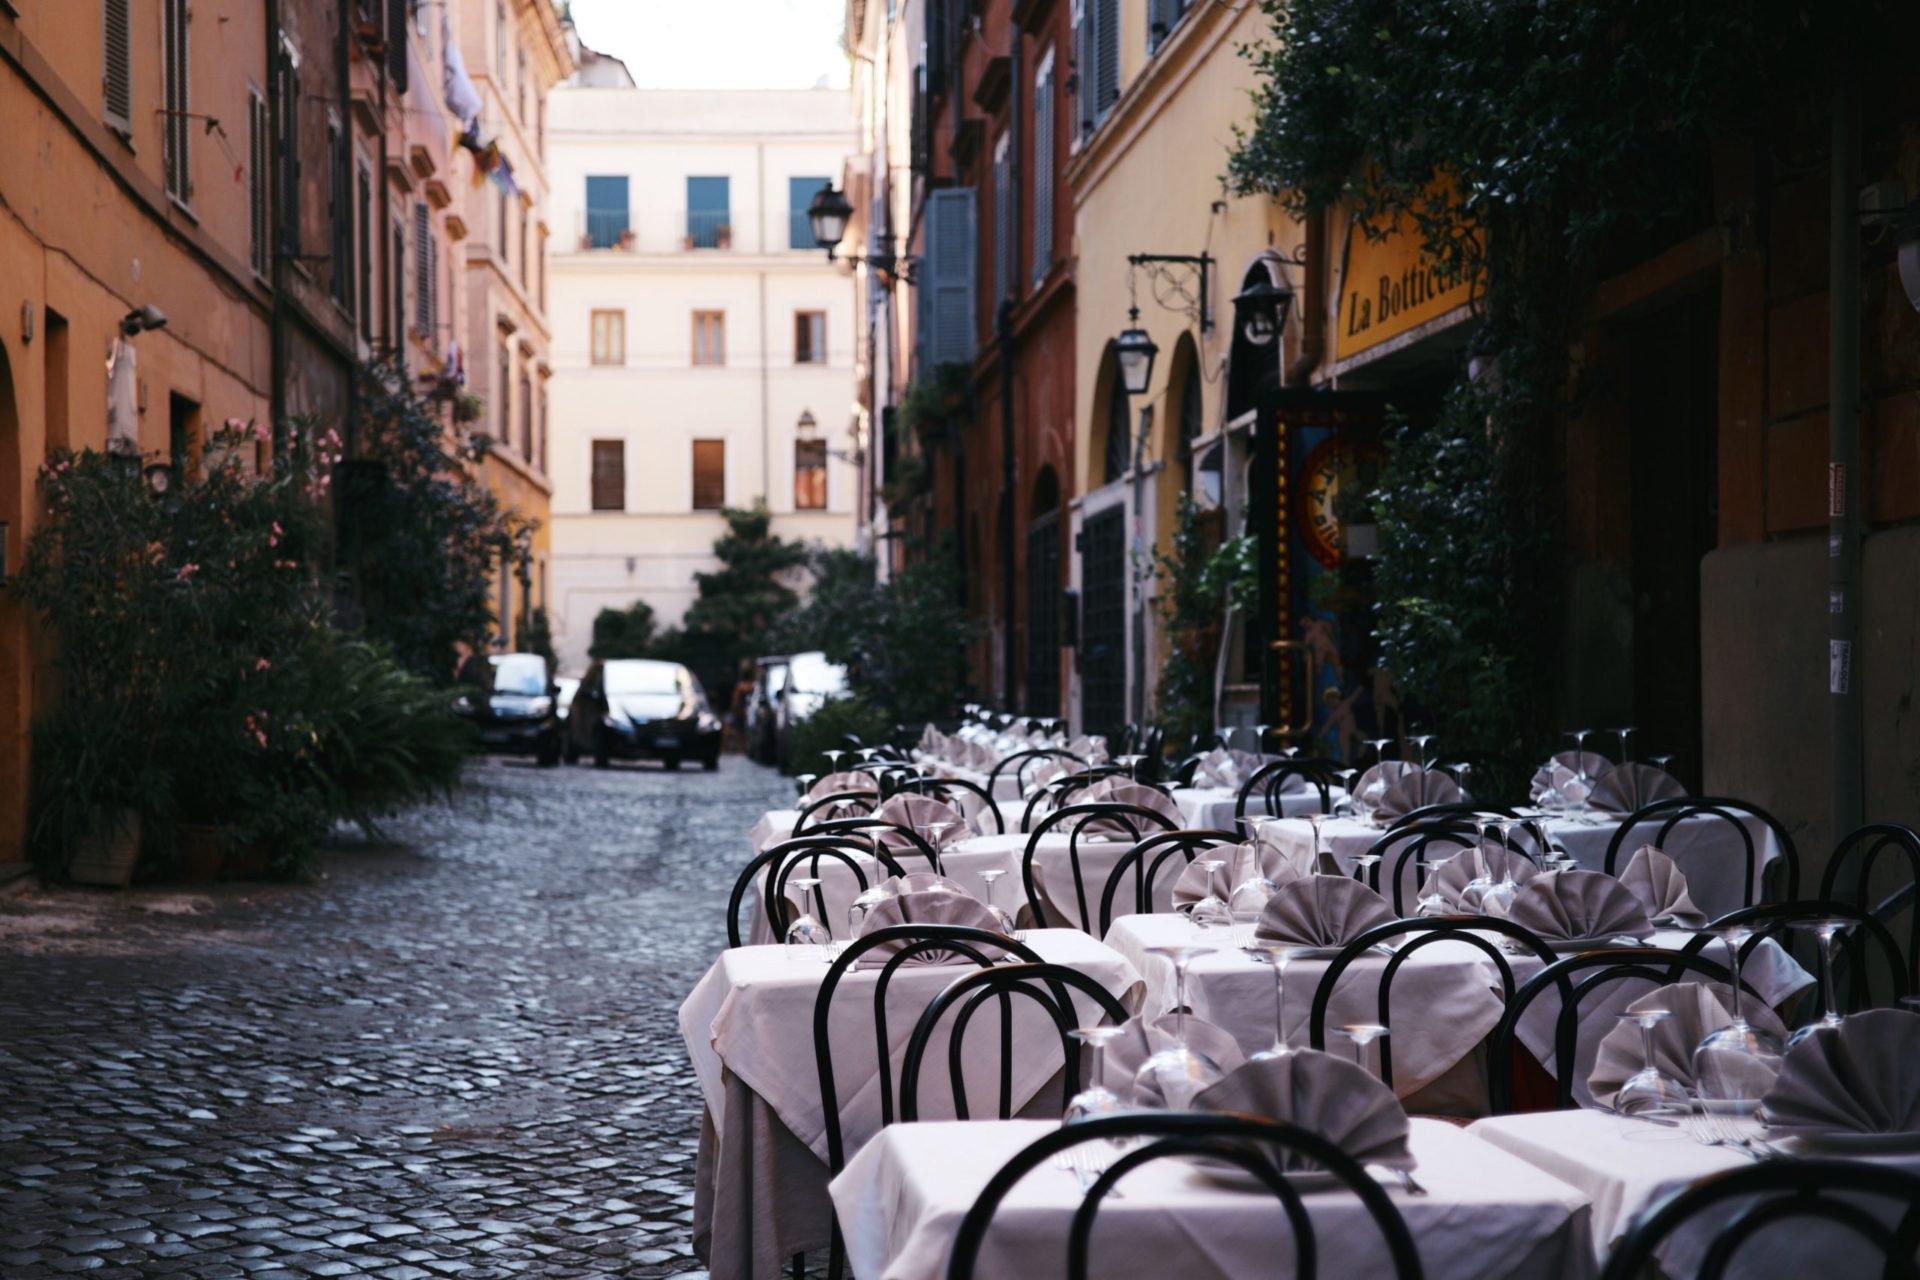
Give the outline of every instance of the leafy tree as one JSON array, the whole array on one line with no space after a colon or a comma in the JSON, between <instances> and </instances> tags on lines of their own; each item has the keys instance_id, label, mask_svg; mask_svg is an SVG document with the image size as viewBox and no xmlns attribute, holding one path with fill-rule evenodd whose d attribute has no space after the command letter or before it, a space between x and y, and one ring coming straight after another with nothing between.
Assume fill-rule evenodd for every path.
<instances>
[{"instance_id":1,"label":"leafy tree","mask_svg":"<svg viewBox=\"0 0 1920 1280\"><path fill-rule=\"evenodd\" d=\"M657 657L673 653L699 675L711 695L718 697L733 684L733 674L742 659L758 656L768 650L776 625L796 606L798 595L781 579L807 563L807 549L771 533L772 514L762 501L750 509L725 509L726 531L712 546L720 568L695 574L699 594L684 617L682 637L663 636L655 646Z\"/></svg>"},{"instance_id":2,"label":"leafy tree","mask_svg":"<svg viewBox=\"0 0 1920 1280\"><path fill-rule=\"evenodd\" d=\"M625 609L603 608L594 618L589 655L597 659L617 659L653 656L651 651L656 641L657 626L654 608L644 601L636 601Z\"/></svg>"}]
</instances>

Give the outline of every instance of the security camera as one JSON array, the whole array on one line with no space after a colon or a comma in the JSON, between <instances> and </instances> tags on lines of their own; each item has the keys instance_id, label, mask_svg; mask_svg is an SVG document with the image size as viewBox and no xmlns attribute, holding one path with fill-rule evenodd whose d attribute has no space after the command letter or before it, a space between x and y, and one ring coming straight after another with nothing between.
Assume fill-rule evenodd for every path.
<instances>
[{"instance_id":1,"label":"security camera","mask_svg":"<svg viewBox=\"0 0 1920 1280\"><path fill-rule=\"evenodd\" d=\"M128 313L120 323L120 330L125 337L132 337L144 332L160 329L168 325L168 317L157 308L149 304Z\"/></svg>"}]
</instances>

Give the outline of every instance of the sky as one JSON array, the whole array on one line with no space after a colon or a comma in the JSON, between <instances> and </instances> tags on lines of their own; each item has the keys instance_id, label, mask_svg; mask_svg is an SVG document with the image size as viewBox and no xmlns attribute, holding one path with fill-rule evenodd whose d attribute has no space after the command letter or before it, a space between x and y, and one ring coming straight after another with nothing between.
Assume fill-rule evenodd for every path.
<instances>
[{"instance_id":1,"label":"sky","mask_svg":"<svg viewBox=\"0 0 1920 1280\"><path fill-rule=\"evenodd\" d=\"M591 48L624 59L639 88L813 88L824 76L832 87L846 87L849 65L840 45L846 0L572 0L572 16L582 40Z\"/></svg>"}]
</instances>

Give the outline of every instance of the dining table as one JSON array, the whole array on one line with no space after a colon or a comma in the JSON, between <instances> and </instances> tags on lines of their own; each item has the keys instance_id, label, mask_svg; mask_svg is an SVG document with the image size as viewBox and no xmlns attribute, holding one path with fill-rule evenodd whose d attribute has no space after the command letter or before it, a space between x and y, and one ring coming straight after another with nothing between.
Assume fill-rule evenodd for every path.
<instances>
[{"instance_id":1,"label":"dining table","mask_svg":"<svg viewBox=\"0 0 1920 1280\"><path fill-rule=\"evenodd\" d=\"M1186 829L1222 829L1239 833L1237 822L1238 791L1229 787L1196 785L1191 787L1173 787L1171 794L1181 816L1181 826ZM1272 814L1265 795L1249 796L1245 816L1270 816L1303 817L1307 814L1321 811L1321 797L1318 789L1307 785L1303 779L1293 779L1298 784L1280 793L1281 814ZM1330 809L1336 809L1348 801L1345 789L1332 785L1329 789L1327 804Z\"/></svg>"},{"instance_id":2,"label":"dining table","mask_svg":"<svg viewBox=\"0 0 1920 1280\"><path fill-rule=\"evenodd\" d=\"M1421 1195L1382 1175L1382 1183L1408 1227L1428 1280L1585 1280L1596 1272L1586 1199L1578 1190L1448 1122L1415 1117L1410 1121L1409 1146ZM853 1275L860 1280L922 1280L943 1275L958 1226L993 1175L1026 1146L1057 1127L1057 1121L1011 1121L893 1125L862 1149L830 1186ZM1113 1280L1173 1276L1188 1280L1238 1280L1294 1274L1288 1220L1276 1197L1184 1160L1167 1158L1133 1170L1119 1184L1120 1195L1103 1200L1093 1232L1089 1273ZM1012 1187L988 1226L973 1274L980 1280L1015 1280L1064 1275L1071 1222L1083 1199L1079 1174L1047 1162ZM1386 1246L1361 1201L1345 1188L1307 1186L1300 1197L1314 1227L1320 1277L1391 1275Z\"/></svg>"},{"instance_id":3,"label":"dining table","mask_svg":"<svg viewBox=\"0 0 1920 1280\"><path fill-rule=\"evenodd\" d=\"M829 946L746 946L722 952L679 1008L679 1025L703 1095L704 1111L695 1173L694 1238L714 1275L773 1280L791 1254L827 1245L834 1220L827 1196L830 1145L814 1042L815 1005L830 967ZM881 1061L874 1014L878 968L848 968L830 1005L827 1028L844 1151L854 1153L881 1129ZM1057 1031L1035 1002L1015 1001L1011 1033L1012 1105L1057 1117L1065 1100L1058 1082L1062 1060ZM1130 962L1078 929L1029 930L1023 940L1041 959L1085 973L1129 1008L1137 1007L1142 985ZM905 964L886 989L887 1039L883 1049L894 1079L919 1015L937 993L975 969L971 964ZM1000 1065L999 1020L979 1019L967 1030L963 1071L976 1107L997 1095ZM945 1027L928 1044L930 1071L920 1099L921 1114L937 1119L955 1114L948 1085ZM1097 1005L1076 991L1076 1015L1083 1021L1096 1020Z\"/></svg>"}]
</instances>

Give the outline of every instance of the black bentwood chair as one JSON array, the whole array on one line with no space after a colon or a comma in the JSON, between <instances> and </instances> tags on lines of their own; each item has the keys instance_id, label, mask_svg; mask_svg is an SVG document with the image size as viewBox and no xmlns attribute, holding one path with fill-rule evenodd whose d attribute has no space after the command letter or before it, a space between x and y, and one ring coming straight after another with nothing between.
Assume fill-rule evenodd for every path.
<instances>
[{"instance_id":1,"label":"black bentwood chair","mask_svg":"<svg viewBox=\"0 0 1920 1280\"><path fill-rule=\"evenodd\" d=\"M1011 770L1015 779L1017 791L1024 796L1028 788L1028 777L1033 770L1047 761L1062 760L1083 768L1087 763L1082 757L1068 750L1056 748L1035 748L1015 752L998 760L988 775L987 791L991 794L1002 775Z\"/></svg>"},{"instance_id":2,"label":"black bentwood chair","mask_svg":"<svg viewBox=\"0 0 1920 1280\"><path fill-rule=\"evenodd\" d=\"M1032 1171L1050 1163L1055 1154L1086 1143L1117 1144L1141 1140L1090 1184L1072 1220L1068 1242L1068 1280L1087 1280L1091 1237L1101 1203L1129 1172L1161 1159L1199 1156L1232 1164L1248 1174L1279 1202L1287 1220L1294 1249L1293 1276L1300 1280L1316 1280L1318 1261L1317 1235L1301 1195L1282 1172L1286 1155L1293 1154L1326 1171L1360 1202L1379 1229L1395 1276L1402 1280L1421 1280L1423 1272L1410 1232L1388 1195L1366 1170L1325 1138L1289 1123L1246 1116L1196 1113L1144 1112L1084 1120L1046 1134L1018 1153L992 1177L959 1226L946 1272L947 1280L970 1280L994 1215L1010 1191Z\"/></svg>"},{"instance_id":3,"label":"black bentwood chair","mask_svg":"<svg viewBox=\"0 0 1920 1280\"><path fill-rule=\"evenodd\" d=\"M1768 1161L1704 1178L1676 1191L1635 1218L1607 1260L1600 1280L1636 1280L1643 1275L1666 1275L1656 1253L1663 1243L1692 1219L1705 1215L1720 1225L1691 1280L1720 1280L1739 1251L1764 1229L1792 1221L1803 1231L1817 1223L1860 1239L1885 1257L1882 1280L1920 1280L1920 1177L1898 1169L1862 1161L1783 1159ZM1867 1206L1882 1201L1880 1214Z\"/></svg>"},{"instance_id":4,"label":"black bentwood chair","mask_svg":"<svg viewBox=\"0 0 1920 1280\"><path fill-rule=\"evenodd\" d=\"M818 824L807 834L858 834L868 836L878 845L883 837L888 840L898 837L905 845L896 844L890 850L896 861L916 855L925 859L930 870L940 874L943 870L939 854L927 839L909 825L869 816L836 820Z\"/></svg>"},{"instance_id":5,"label":"black bentwood chair","mask_svg":"<svg viewBox=\"0 0 1920 1280\"><path fill-rule=\"evenodd\" d=\"M814 822L815 827L839 814L864 816L873 812L882 801L877 789L872 792L848 790L829 793L801 803L791 834L796 836L806 834L809 820L826 810L826 815Z\"/></svg>"},{"instance_id":6,"label":"black bentwood chair","mask_svg":"<svg viewBox=\"0 0 1920 1280\"><path fill-rule=\"evenodd\" d=\"M893 794L918 794L939 800L966 814L968 809L966 801L969 797L976 802L978 807L969 817L982 820L982 815L990 816L996 833L1005 833L1004 819L985 787L967 780L927 775L921 775L901 782Z\"/></svg>"},{"instance_id":7,"label":"black bentwood chair","mask_svg":"<svg viewBox=\"0 0 1920 1280\"><path fill-rule=\"evenodd\" d=\"M1728 825L1739 835L1745 858L1745 894L1742 905L1753 906L1753 890L1759 854L1746 818L1757 819L1771 829L1785 865L1785 882L1779 900L1792 901L1798 897L1800 874L1798 851L1784 826L1768 812L1749 802L1726 797L1684 796L1659 800L1642 807L1623 820L1608 843L1603 870L1609 875L1618 875L1621 850L1631 851L1648 842L1664 850L1669 834L1682 822L1695 817L1717 820Z\"/></svg>"},{"instance_id":8,"label":"black bentwood chair","mask_svg":"<svg viewBox=\"0 0 1920 1280\"><path fill-rule=\"evenodd\" d=\"M1332 811L1331 791L1337 780L1338 764L1329 760L1289 758L1267 763L1259 768L1243 782L1237 793L1234 814L1236 820L1247 816L1251 799L1256 796L1263 798L1265 815L1280 816L1282 812L1282 791L1291 778L1301 778L1317 793L1319 802L1318 812L1329 815Z\"/></svg>"},{"instance_id":9,"label":"black bentwood chair","mask_svg":"<svg viewBox=\"0 0 1920 1280\"><path fill-rule=\"evenodd\" d=\"M1437 860L1442 862L1474 847L1475 835L1471 826L1455 820L1436 819L1430 823L1391 828L1373 841L1365 856L1379 858L1372 865L1365 882L1379 892L1383 881L1391 886L1390 896L1396 916L1406 917L1411 914L1410 905L1405 902L1403 884L1407 863L1414 862L1415 889L1424 889L1428 863L1434 860L1435 850L1443 850ZM1362 864L1356 861L1354 878L1360 878Z\"/></svg>"},{"instance_id":10,"label":"black bentwood chair","mask_svg":"<svg viewBox=\"0 0 1920 1280\"><path fill-rule=\"evenodd\" d=\"M1580 1003L1595 989L1620 981L1638 978L1657 986L1675 983L1689 970L1721 983L1730 981L1727 968L1698 956L1667 948L1603 948L1562 957L1527 980L1507 1003L1504 1014L1494 1030L1489 1053L1489 1095L1491 1115L1508 1114L1513 1108L1513 1075L1515 1042L1519 1021L1533 1001L1548 989L1556 989L1561 1001L1555 1029L1556 1110L1575 1109L1573 1092L1577 1068ZM1759 999L1744 979L1741 987Z\"/></svg>"},{"instance_id":11,"label":"black bentwood chair","mask_svg":"<svg viewBox=\"0 0 1920 1280\"><path fill-rule=\"evenodd\" d=\"M1377 989L1377 1022L1390 1027L1389 1013L1391 984L1402 965L1424 946L1450 941L1474 945L1492 960L1500 975L1502 1000L1511 1004L1517 987L1507 953L1483 934L1501 933L1525 947L1549 967L1558 958L1534 933L1503 918L1463 915L1391 921L1368 929L1346 944L1324 971L1316 989L1309 1016L1310 1047L1323 1051L1326 1046L1325 1025L1331 1002L1343 975L1355 962L1368 958L1381 959L1375 948L1406 933L1421 935L1392 950L1381 969ZM1378 1040L1381 1080L1392 1087L1391 1036Z\"/></svg>"},{"instance_id":12,"label":"black bentwood chair","mask_svg":"<svg viewBox=\"0 0 1920 1280\"><path fill-rule=\"evenodd\" d=\"M1053 1022L1063 1055L1061 1112L1078 1089L1080 1075L1079 1042L1069 1034L1077 1027L1091 1025L1079 1016L1071 994L1075 989L1093 1001L1110 1024L1118 1025L1128 1020L1128 1008L1091 977L1060 964L999 965L970 973L956 980L930 1002L912 1031L901 1066L898 1107L903 1123L919 1119L919 1089L923 1060L929 1043L944 1014L956 1008L948 1044L948 1074L956 1119L970 1119L965 1080L963 1049L965 1034L979 1006L990 998L998 997L1000 1050L997 1118L1004 1120L1013 1118L1013 1085L1012 996L1020 996L1035 1002Z\"/></svg>"},{"instance_id":13,"label":"black bentwood chair","mask_svg":"<svg viewBox=\"0 0 1920 1280\"><path fill-rule=\"evenodd\" d=\"M1177 831L1177 822L1156 811L1139 805L1116 802L1096 802L1068 805L1052 812L1031 830L1022 858L1021 871L1024 891L1036 927L1047 927L1047 917L1042 905L1033 865L1041 840L1050 832L1063 828L1069 839L1068 857L1073 876L1074 902L1057 904L1061 910L1078 910L1070 924L1090 933L1095 923L1080 862L1080 846L1090 827L1102 833L1118 828L1134 843L1155 830Z\"/></svg>"},{"instance_id":14,"label":"black bentwood chair","mask_svg":"<svg viewBox=\"0 0 1920 1280\"><path fill-rule=\"evenodd\" d=\"M729 949L744 945L739 923L740 908L758 875L765 869L768 881L763 904L776 939L783 937L786 925L784 896L775 894L776 868L781 872L777 883L782 891L792 868L807 859L811 868L809 875L817 875L822 857L849 865L862 890L871 886L854 853L873 855L889 875L901 874L897 863L865 837L850 835L815 835L773 844L749 861L736 880L729 899L727 918ZM816 894L816 912L824 912L824 900Z\"/></svg>"},{"instance_id":15,"label":"black bentwood chair","mask_svg":"<svg viewBox=\"0 0 1920 1280\"><path fill-rule=\"evenodd\" d=\"M1183 870L1203 853L1219 848L1230 849L1241 841L1236 834L1220 829L1185 829L1152 835L1134 845L1116 864L1108 879L1102 894L1099 918L1099 937L1105 938L1115 920L1114 905L1127 874L1131 871L1134 881L1133 914L1150 914L1154 908L1153 890L1163 866L1175 858L1180 858L1179 869Z\"/></svg>"},{"instance_id":16,"label":"black bentwood chair","mask_svg":"<svg viewBox=\"0 0 1920 1280\"><path fill-rule=\"evenodd\" d=\"M1909 915L1905 978L1909 990L1920 990L1920 902L1916 902L1916 884L1920 884L1920 833L1900 824L1880 823L1864 826L1844 837L1836 848L1823 877L1820 895L1821 899L1847 901L1869 913L1888 928L1903 910ZM1889 893L1876 904L1873 899L1873 870L1882 852L1900 853L1905 861L1906 879L1904 885L1895 881ZM1851 862L1854 875L1854 892L1848 896L1839 891L1842 873Z\"/></svg>"},{"instance_id":17,"label":"black bentwood chair","mask_svg":"<svg viewBox=\"0 0 1920 1280\"><path fill-rule=\"evenodd\" d=\"M1848 998L1840 1001L1837 990L1829 997L1823 982L1817 993L1823 999L1832 998L1835 1009L1845 1014L1877 1007L1871 992L1867 941L1873 940L1890 975L1891 997L1883 1004L1893 1006L1910 991L1899 946L1893 934L1874 916L1851 904L1823 899L1746 907L1720 916L1681 948L1687 954L1704 954L1709 946L1725 946L1718 935L1730 928L1742 926L1752 929L1752 935L1741 947L1740 956L1743 966L1763 940L1794 929L1804 930L1826 919L1839 920L1846 925L1832 975L1836 987L1845 980ZM1823 1009L1816 1004L1812 1016L1819 1017Z\"/></svg>"}]
</instances>

